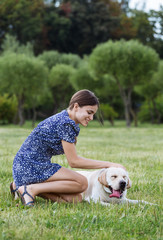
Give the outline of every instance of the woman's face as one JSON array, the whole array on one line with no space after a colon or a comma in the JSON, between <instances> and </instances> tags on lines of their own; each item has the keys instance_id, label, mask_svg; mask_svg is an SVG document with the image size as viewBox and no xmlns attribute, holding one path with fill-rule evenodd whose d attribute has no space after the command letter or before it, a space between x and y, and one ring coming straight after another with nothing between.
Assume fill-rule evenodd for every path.
<instances>
[{"instance_id":1,"label":"woman's face","mask_svg":"<svg viewBox=\"0 0 163 240\"><path fill-rule=\"evenodd\" d=\"M74 119L76 124L81 124L83 126L87 126L89 122L89 121L93 120L94 115L97 111L98 110L98 106L96 105L93 106L89 105L81 107L80 108L78 104L76 104L75 106L74 104L75 115L75 119Z\"/></svg>"}]
</instances>

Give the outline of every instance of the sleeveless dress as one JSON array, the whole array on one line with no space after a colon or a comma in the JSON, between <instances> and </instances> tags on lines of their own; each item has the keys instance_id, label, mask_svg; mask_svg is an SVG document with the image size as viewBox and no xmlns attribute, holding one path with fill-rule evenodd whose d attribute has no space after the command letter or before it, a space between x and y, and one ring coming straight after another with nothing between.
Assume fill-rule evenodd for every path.
<instances>
[{"instance_id":1,"label":"sleeveless dress","mask_svg":"<svg viewBox=\"0 0 163 240\"><path fill-rule=\"evenodd\" d=\"M46 180L51 176L57 172L62 166L56 163L51 163L52 156L57 155L64 154L64 150L63 150L61 141L63 140L71 143L75 143L75 139L78 135L80 130L79 125L77 124L71 119L69 117L67 110L63 110L63 111L52 116L46 119L40 123L38 125L31 133L24 142L19 150L16 155L13 162L13 177L17 190L20 186L29 184L42 182Z\"/></svg>"}]
</instances>

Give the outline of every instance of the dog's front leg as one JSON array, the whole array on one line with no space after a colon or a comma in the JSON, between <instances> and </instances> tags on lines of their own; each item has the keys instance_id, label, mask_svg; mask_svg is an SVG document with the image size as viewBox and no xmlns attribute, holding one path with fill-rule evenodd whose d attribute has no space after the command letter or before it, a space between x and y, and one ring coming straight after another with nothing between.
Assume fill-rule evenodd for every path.
<instances>
[{"instance_id":1,"label":"dog's front leg","mask_svg":"<svg viewBox=\"0 0 163 240\"><path fill-rule=\"evenodd\" d=\"M100 204L104 206L110 206L110 203L105 202L101 201L100 200Z\"/></svg>"},{"instance_id":2,"label":"dog's front leg","mask_svg":"<svg viewBox=\"0 0 163 240\"><path fill-rule=\"evenodd\" d=\"M158 204L154 204L143 200L136 200L126 199L122 202L124 203L127 202L125 203L134 204L139 204L152 205L156 205Z\"/></svg>"}]
</instances>

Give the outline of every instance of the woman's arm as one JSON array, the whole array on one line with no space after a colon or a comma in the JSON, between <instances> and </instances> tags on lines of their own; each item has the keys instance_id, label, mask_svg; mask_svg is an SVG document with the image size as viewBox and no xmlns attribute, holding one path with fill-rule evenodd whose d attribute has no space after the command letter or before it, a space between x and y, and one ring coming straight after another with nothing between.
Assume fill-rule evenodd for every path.
<instances>
[{"instance_id":1,"label":"woman's arm","mask_svg":"<svg viewBox=\"0 0 163 240\"><path fill-rule=\"evenodd\" d=\"M63 140L62 139L62 144L64 151L65 154L69 164L72 168L92 169L97 169L113 167L120 167L126 169L120 164L104 161L93 160L78 156L76 151L75 144L67 142Z\"/></svg>"}]
</instances>

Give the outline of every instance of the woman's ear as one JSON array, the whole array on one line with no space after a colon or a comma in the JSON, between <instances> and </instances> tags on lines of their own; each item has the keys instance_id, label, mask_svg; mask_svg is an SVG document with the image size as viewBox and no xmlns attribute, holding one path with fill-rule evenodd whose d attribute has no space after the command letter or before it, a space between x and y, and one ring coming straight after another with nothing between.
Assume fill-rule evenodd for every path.
<instances>
[{"instance_id":1,"label":"woman's ear","mask_svg":"<svg viewBox=\"0 0 163 240\"><path fill-rule=\"evenodd\" d=\"M79 107L79 104L78 103L74 103L74 110L77 111Z\"/></svg>"}]
</instances>

